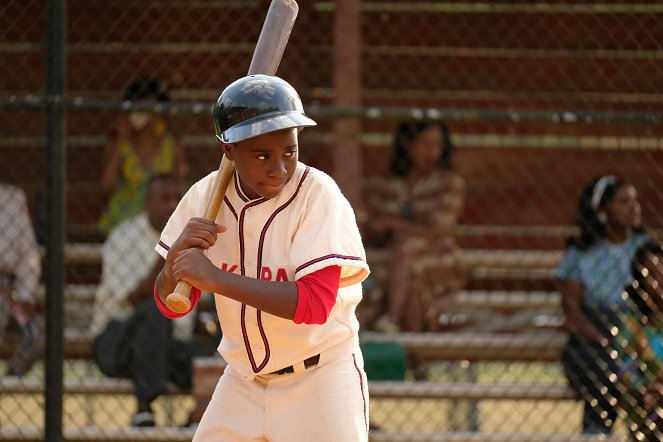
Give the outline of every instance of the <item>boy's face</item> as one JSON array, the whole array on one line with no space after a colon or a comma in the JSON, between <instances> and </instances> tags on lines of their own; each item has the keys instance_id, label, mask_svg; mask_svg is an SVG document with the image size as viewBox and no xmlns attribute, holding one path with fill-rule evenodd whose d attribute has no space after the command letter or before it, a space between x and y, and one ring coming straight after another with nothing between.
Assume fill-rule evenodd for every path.
<instances>
[{"instance_id":1,"label":"boy's face","mask_svg":"<svg viewBox=\"0 0 663 442\"><path fill-rule=\"evenodd\" d=\"M243 191L252 199L260 197L272 198L278 195L294 173L298 160L298 129L288 129L258 136L233 144L221 144L224 153L230 160L234 161Z\"/></svg>"}]
</instances>

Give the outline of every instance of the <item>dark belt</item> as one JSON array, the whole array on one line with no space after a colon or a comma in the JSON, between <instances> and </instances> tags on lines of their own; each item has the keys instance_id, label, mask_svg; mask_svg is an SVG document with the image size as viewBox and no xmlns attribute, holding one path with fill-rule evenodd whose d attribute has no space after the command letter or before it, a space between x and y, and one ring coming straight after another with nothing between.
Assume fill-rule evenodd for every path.
<instances>
[{"instance_id":1,"label":"dark belt","mask_svg":"<svg viewBox=\"0 0 663 442\"><path fill-rule=\"evenodd\" d=\"M318 354L309 358L308 358L303 361L305 369L318 365L320 357L320 354ZM290 366L286 367L271 373L270 374L282 375L292 373L294 373L294 366Z\"/></svg>"}]
</instances>

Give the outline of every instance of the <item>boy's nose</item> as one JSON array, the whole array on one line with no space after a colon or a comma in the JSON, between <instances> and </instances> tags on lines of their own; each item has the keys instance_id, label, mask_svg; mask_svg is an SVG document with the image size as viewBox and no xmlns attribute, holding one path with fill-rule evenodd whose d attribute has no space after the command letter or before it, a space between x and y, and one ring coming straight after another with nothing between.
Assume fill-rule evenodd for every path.
<instances>
[{"instance_id":1,"label":"boy's nose","mask_svg":"<svg viewBox=\"0 0 663 442\"><path fill-rule=\"evenodd\" d=\"M274 160L273 162L269 172L271 177L272 176L279 177L279 176L283 176L286 172L285 164L283 160L279 159Z\"/></svg>"}]
</instances>

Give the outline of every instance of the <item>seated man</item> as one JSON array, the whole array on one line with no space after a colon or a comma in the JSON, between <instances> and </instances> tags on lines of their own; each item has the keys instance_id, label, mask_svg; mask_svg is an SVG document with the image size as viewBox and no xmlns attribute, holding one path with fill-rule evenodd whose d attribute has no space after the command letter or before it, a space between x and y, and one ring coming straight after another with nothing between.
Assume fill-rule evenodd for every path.
<instances>
[{"instance_id":1,"label":"seated man","mask_svg":"<svg viewBox=\"0 0 663 442\"><path fill-rule=\"evenodd\" d=\"M153 299L153 289L155 278L162 266L161 257L154 253L154 244L158 242L161 231L177 205L182 195L181 185L175 176L167 174L153 176L148 183L144 212L125 221L113 229L102 250L102 278L96 296L90 333L94 336L93 351L94 360L106 376L131 378L134 383L138 409L131 422L131 426L155 426L155 420L151 404L160 395L166 393L167 383L171 382L186 390L191 388L192 362L193 356L212 355L215 351L214 346L204 347L192 341L194 315L173 321L166 318L159 312Z\"/></svg>"},{"instance_id":2,"label":"seated man","mask_svg":"<svg viewBox=\"0 0 663 442\"><path fill-rule=\"evenodd\" d=\"M21 338L7 365L6 375L23 375L28 371L35 361L42 357L44 348L44 324L43 317L36 309L36 293L41 277L41 260L38 246L27 206L25 193L19 188L4 184L0 184L0 243L3 252L0 255L0 344L2 343L8 326L15 323L21 331Z\"/></svg>"}]
</instances>

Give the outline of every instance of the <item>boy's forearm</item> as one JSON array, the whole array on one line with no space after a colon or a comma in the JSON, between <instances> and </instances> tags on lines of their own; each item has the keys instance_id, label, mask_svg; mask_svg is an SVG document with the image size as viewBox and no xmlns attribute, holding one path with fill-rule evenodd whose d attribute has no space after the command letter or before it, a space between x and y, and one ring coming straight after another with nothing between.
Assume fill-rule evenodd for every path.
<instances>
[{"instance_id":1,"label":"boy's forearm","mask_svg":"<svg viewBox=\"0 0 663 442\"><path fill-rule=\"evenodd\" d=\"M219 270L213 278L215 287L214 292L248 305L265 312L286 319L293 319L297 305L298 295L296 283L283 281L279 282L256 279Z\"/></svg>"},{"instance_id":2,"label":"boy's forearm","mask_svg":"<svg viewBox=\"0 0 663 442\"><path fill-rule=\"evenodd\" d=\"M156 278L155 285L157 293L161 301L165 304L167 296L173 292L176 286L176 282L172 278L168 278L165 273L163 268Z\"/></svg>"}]
</instances>

